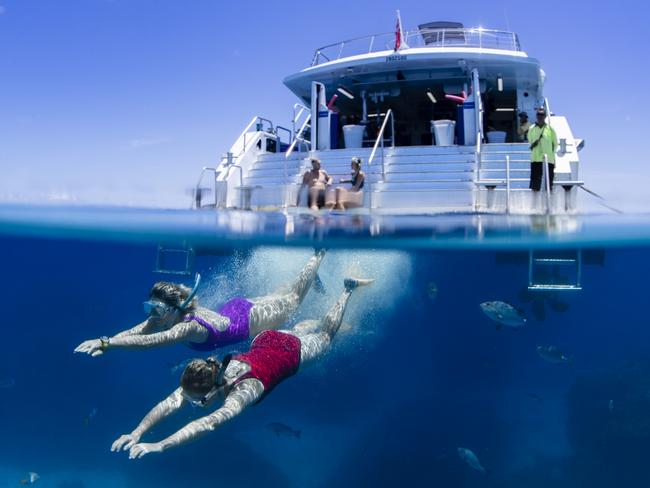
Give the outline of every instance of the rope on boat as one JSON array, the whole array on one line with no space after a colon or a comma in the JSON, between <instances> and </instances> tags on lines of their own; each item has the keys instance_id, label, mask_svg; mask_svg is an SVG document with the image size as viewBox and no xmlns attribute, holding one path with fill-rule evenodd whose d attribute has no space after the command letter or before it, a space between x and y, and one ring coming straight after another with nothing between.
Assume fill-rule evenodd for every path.
<instances>
[{"instance_id":1,"label":"rope on boat","mask_svg":"<svg viewBox=\"0 0 650 488\"><path fill-rule=\"evenodd\" d=\"M597 193L587 188L583 185L581 185L580 188L598 199L600 204L606 208L616 213L623 214L624 212L619 209L616 208L611 206L607 203L605 198Z\"/></svg>"}]
</instances>

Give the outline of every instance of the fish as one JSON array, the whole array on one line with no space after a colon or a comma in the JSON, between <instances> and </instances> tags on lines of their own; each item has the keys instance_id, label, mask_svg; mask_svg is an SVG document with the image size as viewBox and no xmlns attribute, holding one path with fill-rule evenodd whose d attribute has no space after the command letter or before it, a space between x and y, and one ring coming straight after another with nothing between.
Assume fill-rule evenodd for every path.
<instances>
[{"instance_id":1,"label":"fish","mask_svg":"<svg viewBox=\"0 0 650 488\"><path fill-rule=\"evenodd\" d=\"M193 359L191 358L189 359L185 359L175 363L168 363L168 366L171 374L175 374L179 371L181 371L185 369Z\"/></svg>"},{"instance_id":2,"label":"fish","mask_svg":"<svg viewBox=\"0 0 650 488\"><path fill-rule=\"evenodd\" d=\"M480 472L485 475L487 472L485 468L481 464L478 458L474 452L466 448L458 447L457 450L459 455L461 459L473 469Z\"/></svg>"},{"instance_id":3,"label":"fish","mask_svg":"<svg viewBox=\"0 0 650 488\"><path fill-rule=\"evenodd\" d=\"M15 382L14 378L3 378L5 379L0 379L0 388L4 389L11 388L15 386Z\"/></svg>"},{"instance_id":4,"label":"fish","mask_svg":"<svg viewBox=\"0 0 650 488\"><path fill-rule=\"evenodd\" d=\"M277 436L294 437L300 439L302 430L295 430L287 425L279 422L273 422L266 425L266 428L273 432Z\"/></svg>"},{"instance_id":5,"label":"fish","mask_svg":"<svg viewBox=\"0 0 650 488\"><path fill-rule=\"evenodd\" d=\"M610 399L608 405L608 409L610 413L613 413L614 409L614 403L613 399Z\"/></svg>"},{"instance_id":6,"label":"fish","mask_svg":"<svg viewBox=\"0 0 650 488\"><path fill-rule=\"evenodd\" d=\"M552 345L542 346L541 345L536 347L536 350L539 356L546 361L553 364L563 364L572 365L573 361L573 357L567 356L562 353L557 347Z\"/></svg>"},{"instance_id":7,"label":"fish","mask_svg":"<svg viewBox=\"0 0 650 488\"><path fill-rule=\"evenodd\" d=\"M430 300L434 300L437 298L438 292L438 287L436 283L434 282L429 282L427 286L427 295Z\"/></svg>"},{"instance_id":8,"label":"fish","mask_svg":"<svg viewBox=\"0 0 650 488\"><path fill-rule=\"evenodd\" d=\"M20 481L21 486L22 485L29 485L34 484L40 479L40 475L34 472L29 472L26 477Z\"/></svg>"},{"instance_id":9,"label":"fish","mask_svg":"<svg viewBox=\"0 0 650 488\"><path fill-rule=\"evenodd\" d=\"M480 306L481 310L491 319L497 322L497 330L504 326L505 326L517 329L523 327L527 320L523 311L509 304L502 301L491 301L481 303Z\"/></svg>"}]
</instances>

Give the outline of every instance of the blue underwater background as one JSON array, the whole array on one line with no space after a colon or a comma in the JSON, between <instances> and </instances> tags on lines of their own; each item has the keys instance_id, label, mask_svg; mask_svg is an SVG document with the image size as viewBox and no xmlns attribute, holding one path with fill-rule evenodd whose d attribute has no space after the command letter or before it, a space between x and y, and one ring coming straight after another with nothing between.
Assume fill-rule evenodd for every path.
<instances>
[{"instance_id":1,"label":"blue underwater background","mask_svg":"<svg viewBox=\"0 0 650 488\"><path fill-rule=\"evenodd\" d=\"M130 461L125 453L110 453L110 445L119 435L130 432L150 408L178 386L180 372L172 373L169 365L194 355L182 346L143 351L111 351L98 359L71 353L82 340L114 334L143 320L142 303L155 280L175 278L152 273L157 250L154 244L6 236L0 238L3 277L0 287L3 339L0 346L0 488L17 486L30 470L39 474L38 486L65 488L96 487L262 486L266 487L387 486L493 487L648 487L650 479L646 461L650 446L650 332L647 310L650 254L646 247L594 249L582 275L583 291L563 292L560 300L524 292L528 277L527 251L484 250L408 251L329 250L320 269L327 293L310 292L296 318L318 318L339 294L341 279L348 272L377 278L375 289L361 290L352 298L346 321L351 325L340 332L326 360L279 385L266 399L223 427L188 446ZM195 264L206 280L199 293L200 301L214 307L231 295L260 295L291 279L313 251L305 248L229 248L200 252ZM503 300L523 308L529 320L523 330L497 329L478 307L485 300ZM159 440L201 413L189 409L175 419L157 426L143 441ZM572 366L551 364L538 357L535 347L552 343L574 359ZM473 450L489 474L473 471L457 454L458 446ZM276 435L265 425L278 421L302 432L300 438Z\"/></svg>"}]
</instances>

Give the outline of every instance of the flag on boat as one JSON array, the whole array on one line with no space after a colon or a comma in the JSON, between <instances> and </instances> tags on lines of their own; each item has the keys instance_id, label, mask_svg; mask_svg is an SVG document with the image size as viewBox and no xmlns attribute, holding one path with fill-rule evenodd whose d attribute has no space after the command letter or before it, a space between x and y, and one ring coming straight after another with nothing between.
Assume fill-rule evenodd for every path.
<instances>
[{"instance_id":1,"label":"flag on boat","mask_svg":"<svg viewBox=\"0 0 650 488\"><path fill-rule=\"evenodd\" d=\"M402 27L401 22L401 18L399 10L397 10L397 19L395 35L395 44L394 51L398 51L402 48L409 48L404 39Z\"/></svg>"}]
</instances>

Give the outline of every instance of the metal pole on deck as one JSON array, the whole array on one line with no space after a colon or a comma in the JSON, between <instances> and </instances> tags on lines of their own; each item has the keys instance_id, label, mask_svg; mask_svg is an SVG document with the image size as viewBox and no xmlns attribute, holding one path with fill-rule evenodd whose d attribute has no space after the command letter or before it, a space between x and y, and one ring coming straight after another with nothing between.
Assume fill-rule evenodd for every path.
<instances>
[{"instance_id":1,"label":"metal pole on deck","mask_svg":"<svg viewBox=\"0 0 650 488\"><path fill-rule=\"evenodd\" d=\"M509 214L510 212L510 191L511 187L510 176L510 155L506 155L506 213Z\"/></svg>"},{"instance_id":2,"label":"metal pole on deck","mask_svg":"<svg viewBox=\"0 0 650 488\"><path fill-rule=\"evenodd\" d=\"M544 178L546 193L546 213L549 214L551 213L551 200L550 187L549 166L548 157L545 153L544 157L543 168Z\"/></svg>"}]
</instances>

